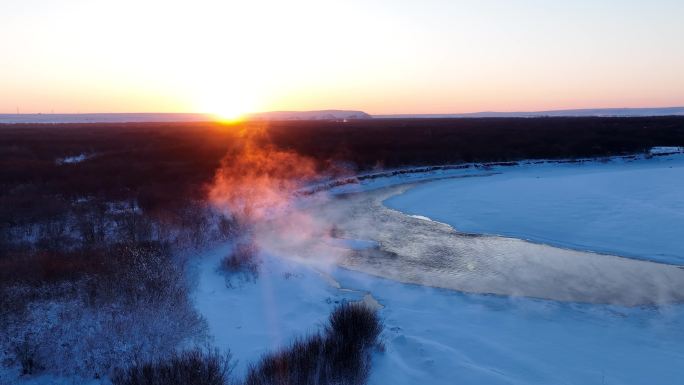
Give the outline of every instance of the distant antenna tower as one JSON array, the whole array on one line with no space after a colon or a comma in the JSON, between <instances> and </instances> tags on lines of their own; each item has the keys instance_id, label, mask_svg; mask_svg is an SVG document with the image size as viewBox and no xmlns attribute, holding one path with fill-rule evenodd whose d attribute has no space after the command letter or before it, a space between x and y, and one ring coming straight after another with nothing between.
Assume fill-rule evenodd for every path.
<instances>
[{"instance_id":1,"label":"distant antenna tower","mask_svg":"<svg viewBox=\"0 0 684 385\"><path fill-rule=\"evenodd\" d=\"M16 110L17 108L17 115L21 114L20 113L19 107L17 106Z\"/></svg>"}]
</instances>

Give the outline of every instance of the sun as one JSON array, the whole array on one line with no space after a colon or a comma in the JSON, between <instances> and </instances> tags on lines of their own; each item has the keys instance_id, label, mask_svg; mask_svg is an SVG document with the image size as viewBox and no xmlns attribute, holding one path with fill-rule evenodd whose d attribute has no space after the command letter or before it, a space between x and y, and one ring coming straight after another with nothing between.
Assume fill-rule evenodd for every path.
<instances>
[{"instance_id":1,"label":"sun","mask_svg":"<svg viewBox=\"0 0 684 385\"><path fill-rule=\"evenodd\" d=\"M216 120L220 122L230 123L234 123L242 121L246 119L248 114L253 110L243 101L236 98L219 98L204 109L204 110Z\"/></svg>"},{"instance_id":2,"label":"sun","mask_svg":"<svg viewBox=\"0 0 684 385\"><path fill-rule=\"evenodd\" d=\"M232 123L236 123L245 120L247 116L248 112L244 110L235 108L226 108L222 110L216 110L210 113L214 118L214 119L221 122Z\"/></svg>"},{"instance_id":3,"label":"sun","mask_svg":"<svg viewBox=\"0 0 684 385\"><path fill-rule=\"evenodd\" d=\"M254 102L255 98L248 92L243 91L239 92L217 91L215 90L211 92L205 92L200 99L201 101L198 105L198 110L202 111L213 117L216 121L228 123L234 123L242 121L246 119L250 113L255 112L256 103Z\"/></svg>"}]
</instances>

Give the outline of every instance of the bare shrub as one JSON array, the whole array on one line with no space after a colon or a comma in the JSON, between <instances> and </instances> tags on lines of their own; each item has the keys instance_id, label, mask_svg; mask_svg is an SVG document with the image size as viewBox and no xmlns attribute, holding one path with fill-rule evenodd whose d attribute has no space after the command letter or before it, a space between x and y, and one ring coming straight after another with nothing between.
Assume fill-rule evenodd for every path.
<instances>
[{"instance_id":1,"label":"bare shrub","mask_svg":"<svg viewBox=\"0 0 684 385\"><path fill-rule=\"evenodd\" d=\"M20 363L22 375L30 375L39 370L40 370L40 365L37 359L36 347L29 342L28 340L24 339L23 341L15 345L13 350L15 355Z\"/></svg>"},{"instance_id":2,"label":"bare shrub","mask_svg":"<svg viewBox=\"0 0 684 385\"><path fill-rule=\"evenodd\" d=\"M327 331L328 335L342 340L354 346L365 348L376 345L383 326L376 311L373 310L363 303L346 303L337 307L329 316L329 325Z\"/></svg>"},{"instance_id":3,"label":"bare shrub","mask_svg":"<svg viewBox=\"0 0 684 385\"><path fill-rule=\"evenodd\" d=\"M243 280L256 279L258 276L259 261L258 254L258 247L252 242L246 241L242 241L237 243L232 251L221 260L219 269L227 274L227 283L230 287L233 278L237 278Z\"/></svg>"},{"instance_id":4,"label":"bare shrub","mask_svg":"<svg viewBox=\"0 0 684 385\"><path fill-rule=\"evenodd\" d=\"M365 384L369 374L372 348L378 345L378 338L384 326L375 311L362 304L353 304L345 303L336 308L329 317L329 323L322 334L317 333L302 339L298 339L289 346L279 351L264 356L259 363L250 367L244 385L326 385L330 384L347 385L358 385Z\"/></svg>"},{"instance_id":5,"label":"bare shrub","mask_svg":"<svg viewBox=\"0 0 684 385\"><path fill-rule=\"evenodd\" d=\"M112 378L113 385L223 385L229 383L230 374L232 370L230 353L222 354L217 351L205 352L198 350L193 350L174 355L170 358L133 366L126 370L120 372Z\"/></svg>"},{"instance_id":6,"label":"bare shrub","mask_svg":"<svg viewBox=\"0 0 684 385\"><path fill-rule=\"evenodd\" d=\"M228 217L224 215L220 215L218 221L218 232L222 239L229 239L234 236L238 234L240 230L239 226L236 220L233 218Z\"/></svg>"}]
</instances>

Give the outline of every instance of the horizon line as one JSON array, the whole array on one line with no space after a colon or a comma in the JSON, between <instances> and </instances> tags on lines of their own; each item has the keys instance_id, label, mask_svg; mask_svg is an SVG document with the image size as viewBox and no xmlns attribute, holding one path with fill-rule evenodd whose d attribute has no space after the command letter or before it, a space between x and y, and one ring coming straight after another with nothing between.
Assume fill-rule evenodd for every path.
<instances>
[{"instance_id":1,"label":"horizon line","mask_svg":"<svg viewBox=\"0 0 684 385\"><path fill-rule=\"evenodd\" d=\"M326 112L354 112L363 113L372 116L423 116L494 114L536 114L566 112L612 110L659 110L684 109L684 104L682 105L650 107L597 107L565 108L542 110L482 110L467 112L416 112L368 113L361 109L326 108L322 109L300 110L270 110L249 112L242 115L247 118L251 115L284 113L303 113ZM0 115L7 116L52 115L131 115L137 114L142 115L218 115L211 112L186 111L182 112L165 112L143 111L135 111L133 112L29 112L0 112Z\"/></svg>"}]
</instances>

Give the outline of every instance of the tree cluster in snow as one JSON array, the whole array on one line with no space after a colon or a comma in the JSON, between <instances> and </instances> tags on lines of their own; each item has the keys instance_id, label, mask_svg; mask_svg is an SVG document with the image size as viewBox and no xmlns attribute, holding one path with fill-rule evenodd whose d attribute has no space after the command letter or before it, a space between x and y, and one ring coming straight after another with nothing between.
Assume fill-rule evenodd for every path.
<instances>
[{"instance_id":1,"label":"tree cluster in snow","mask_svg":"<svg viewBox=\"0 0 684 385\"><path fill-rule=\"evenodd\" d=\"M5 285L1 287L3 309L10 310L1 314L0 321L4 331L0 336L0 352L4 366L19 367L23 374L49 373L67 376L78 375L84 378L98 378L111 375L115 370L125 368L132 364L163 358L175 352L176 348L185 344L201 344L205 339L205 323L195 310L188 296L188 284L182 262L165 247L158 244L132 244L123 246L113 247L109 257L113 259L105 273L83 277L77 280L42 284L37 287L26 284Z\"/></svg>"}]
</instances>

